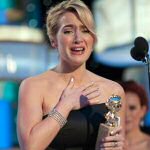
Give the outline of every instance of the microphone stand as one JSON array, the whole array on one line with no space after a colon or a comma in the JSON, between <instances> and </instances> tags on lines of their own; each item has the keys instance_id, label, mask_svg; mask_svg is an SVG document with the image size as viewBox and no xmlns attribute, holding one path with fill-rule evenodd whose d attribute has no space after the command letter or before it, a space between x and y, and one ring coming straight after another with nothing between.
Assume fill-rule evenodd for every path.
<instances>
[{"instance_id":1,"label":"microphone stand","mask_svg":"<svg viewBox=\"0 0 150 150\"><path fill-rule=\"evenodd\" d=\"M148 74L149 86L148 84L149 88L149 94L147 95L150 95L150 60L148 52L145 57L145 61L144 62L146 63ZM147 131L149 131L150 122L149 121L149 112L146 113L148 114L144 117L145 119L144 120L146 121L148 125L145 125L145 130L148 134L149 133L150 133L150 132ZM146 120L146 118L147 118L147 119Z\"/></svg>"},{"instance_id":2,"label":"microphone stand","mask_svg":"<svg viewBox=\"0 0 150 150\"><path fill-rule=\"evenodd\" d=\"M148 74L149 86L149 94L150 92L150 61L149 54L147 52L146 58L144 60L145 64L146 62Z\"/></svg>"}]
</instances>

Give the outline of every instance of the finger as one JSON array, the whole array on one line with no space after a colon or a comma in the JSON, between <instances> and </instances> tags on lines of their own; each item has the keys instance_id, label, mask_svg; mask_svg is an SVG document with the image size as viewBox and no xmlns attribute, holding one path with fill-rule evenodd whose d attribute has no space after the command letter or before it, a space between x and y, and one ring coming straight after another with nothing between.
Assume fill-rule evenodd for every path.
<instances>
[{"instance_id":1,"label":"finger","mask_svg":"<svg viewBox=\"0 0 150 150\"><path fill-rule=\"evenodd\" d=\"M93 105L100 104L100 101L102 100L96 99L92 100L88 100L88 105Z\"/></svg>"},{"instance_id":2,"label":"finger","mask_svg":"<svg viewBox=\"0 0 150 150\"><path fill-rule=\"evenodd\" d=\"M116 129L115 127L113 131L111 131L110 135L115 136L113 135L120 134L122 131L122 126L118 126Z\"/></svg>"},{"instance_id":3,"label":"finger","mask_svg":"<svg viewBox=\"0 0 150 150\"><path fill-rule=\"evenodd\" d=\"M108 142L112 142L117 141L117 142L121 141L119 142L124 142L125 140L124 136L120 135L116 135L112 136L108 136L104 138L104 141Z\"/></svg>"},{"instance_id":4,"label":"finger","mask_svg":"<svg viewBox=\"0 0 150 150\"><path fill-rule=\"evenodd\" d=\"M91 92L93 93L89 93L86 97L89 99L87 100L93 99L99 96L100 96L100 92L96 90L96 91Z\"/></svg>"},{"instance_id":5,"label":"finger","mask_svg":"<svg viewBox=\"0 0 150 150\"><path fill-rule=\"evenodd\" d=\"M104 147L103 149L101 146L99 150L123 150L123 148L121 147Z\"/></svg>"},{"instance_id":6,"label":"finger","mask_svg":"<svg viewBox=\"0 0 150 150\"><path fill-rule=\"evenodd\" d=\"M108 136L101 139L102 144L104 142L110 142L114 141L114 136Z\"/></svg>"},{"instance_id":7,"label":"finger","mask_svg":"<svg viewBox=\"0 0 150 150\"><path fill-rule=\"evenodd\" d=\"M96 83L93 82L90 82L86 84L81 86L79 89L82 91L83 91L92 86Z\"/></svg>"},{"instance_id":8,"label":"finger","mask_svg":"<svg viewBox=\"0 0 150 150\"><path fill-rule=\"evenodd\" d=\"M82 91L82 94L86 96L94 92L95 92L99 91L99 87L94 85L92 86L91 86Z\"/></svg>"},{"instance_id":9,"label":"finger","mask_svg":"<svg viewBox=\"0 0 150 150\"><path fill-rule=\"evenodd\" d=\"M101 148L98 150L123 150L122 146L121 148L119 147L104 147L106 148Z\"/></svg>"},{"instance_id":10,"label":"finger","mask_svg":"<svg viewBox=\"0 0 150 150\"><path fill-rule=\"evenodd\" d=\"M109 147L107 148L101 148L98 150L123 150L123 148L118 148L120 147L116 148L115 147L111 148L113 147Z\"/></svg>"},{"instance_id":11,"label":"finger","mask_svg":"<svg viewBox=\"0 0 150 150\"><path fill-rule=\"evenodd\" d=\"M114 143L103 143L105 144L100 144L100 147L99 145L100 150L121 150L122 148L122 147L114 145Z\"/></svg>"},{"instance_id":12,"label":"finger","mask_svg":"<svg viewBox=\"0 0 150 150\"><path fill-rule=\"evenodd\" d=\"M100 144L100 148L110 149L109 148L113 149L114 147L115 150L119 149L123 149L124 145L124 143L122 142L104 142L106 143L102 143Z\"/></svg>"},{"instance_id":13,"label":"finger","mask_svg":"<svg viewBox=\"0 0 150 150\"><path fill-rule=\"evenodd\" d=\"M74 84L74 79L75 78L71 77L65 89L69 89L73 88Z\"/></svg>"}]
</instances>

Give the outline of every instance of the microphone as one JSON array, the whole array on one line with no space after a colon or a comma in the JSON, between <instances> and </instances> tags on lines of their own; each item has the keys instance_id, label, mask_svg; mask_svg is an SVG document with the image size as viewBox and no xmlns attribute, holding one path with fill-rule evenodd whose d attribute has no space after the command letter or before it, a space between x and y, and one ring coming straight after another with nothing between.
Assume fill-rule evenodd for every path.
<instances>
[{"instance_id":1,"label":"microphone","mask_svg":"<svg viewBox=\"0 0 150 150\"><path fill-rule=\"evenodd\" d=\"M134 46L131 50L130 53L133 58L134 59L138 61L141 61L146 64L147 69L148 79L149 84L148 86L149 90L149 94L147 95L150 95L150 58L148 53L149 49L149 45L146 39L142 37L137 37L134 42Z\"/></svg>"},{"instance_id":2,"label":"microphone","mask_svg":"<svg viewBox=\"0 0 150 150\"><path fill-rule=\"evenodd\" d=\"M131 50L130 53L133 58L134 59L138 61L142 61L147 64L148 75L149 81L149 93L150 91L150 66L149 68L150 64L150 60L148 52L149 48L149 44L148 44L147 40L142 37L137 37L134 42L134 46Z\"/></svg>"},{"instance_id":3,"label":"microphone","mask_svg":"<svg viewBox=\"0 0 150 150\"><path fill-rule=\"evenodd\" d=\"M133 58L134 59L138 61L142 61L145 62L146 61L145 58L148 54L149 47L148 43L146 39L142 37L137 37L134 42L134 46L131 50L130 53Z\"/></svg>"}]
</instances>

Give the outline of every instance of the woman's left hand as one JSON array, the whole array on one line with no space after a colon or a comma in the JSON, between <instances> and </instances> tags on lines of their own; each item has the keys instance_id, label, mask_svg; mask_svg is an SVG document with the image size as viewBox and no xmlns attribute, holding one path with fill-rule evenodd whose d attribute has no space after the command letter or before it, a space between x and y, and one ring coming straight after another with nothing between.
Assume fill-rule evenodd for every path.
<instances>
[{"instance_id":1,"label":"woman's left hand","mask_svg":"<svg viewBox=\"0 0 150 150\"><path fill-rule=\"evenodd\" d=\"M109 136L103 138L99 141L100 145L99 150L125 150L125 139L123 134L122 127L118 127L114 129L113 132L111 132Z\"/></svg>"}]
</instances>

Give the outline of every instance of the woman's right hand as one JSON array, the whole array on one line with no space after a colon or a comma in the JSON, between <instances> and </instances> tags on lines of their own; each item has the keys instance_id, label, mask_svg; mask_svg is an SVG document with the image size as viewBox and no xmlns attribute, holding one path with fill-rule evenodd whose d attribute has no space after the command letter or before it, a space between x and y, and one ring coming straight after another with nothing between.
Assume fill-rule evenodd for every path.
<instances>
[{"instance_id":1,"label":"woman's right hand","mask_svg":"<svg viewBox=\"0 0 150 150\"><path fill-rule=\"evenodd\" d=\"M71 78L67 86L63 91L60 98L60 101L64 103L71 108L69 109L71 110L75 110L79 109L88 105L92 105L100 103L100 99L98 98L100 94L98 85L95 84L97 83L91 82L77 88L75 87L74 86L75 81L74 78Z\"/></svg>"},{"instance_id":2,"label":"woman's right hand","mask_svg":"<svg viewBox=\"0 0 150 150\"><path fill-rule=\"evenodd\" d=\"M126 143L123 132L123 128L120 126L118 127L109 135L101 139L98 139L98 143L99 143L96 148L96 150L127 150Z\"/></svg>"}]
</instances>

